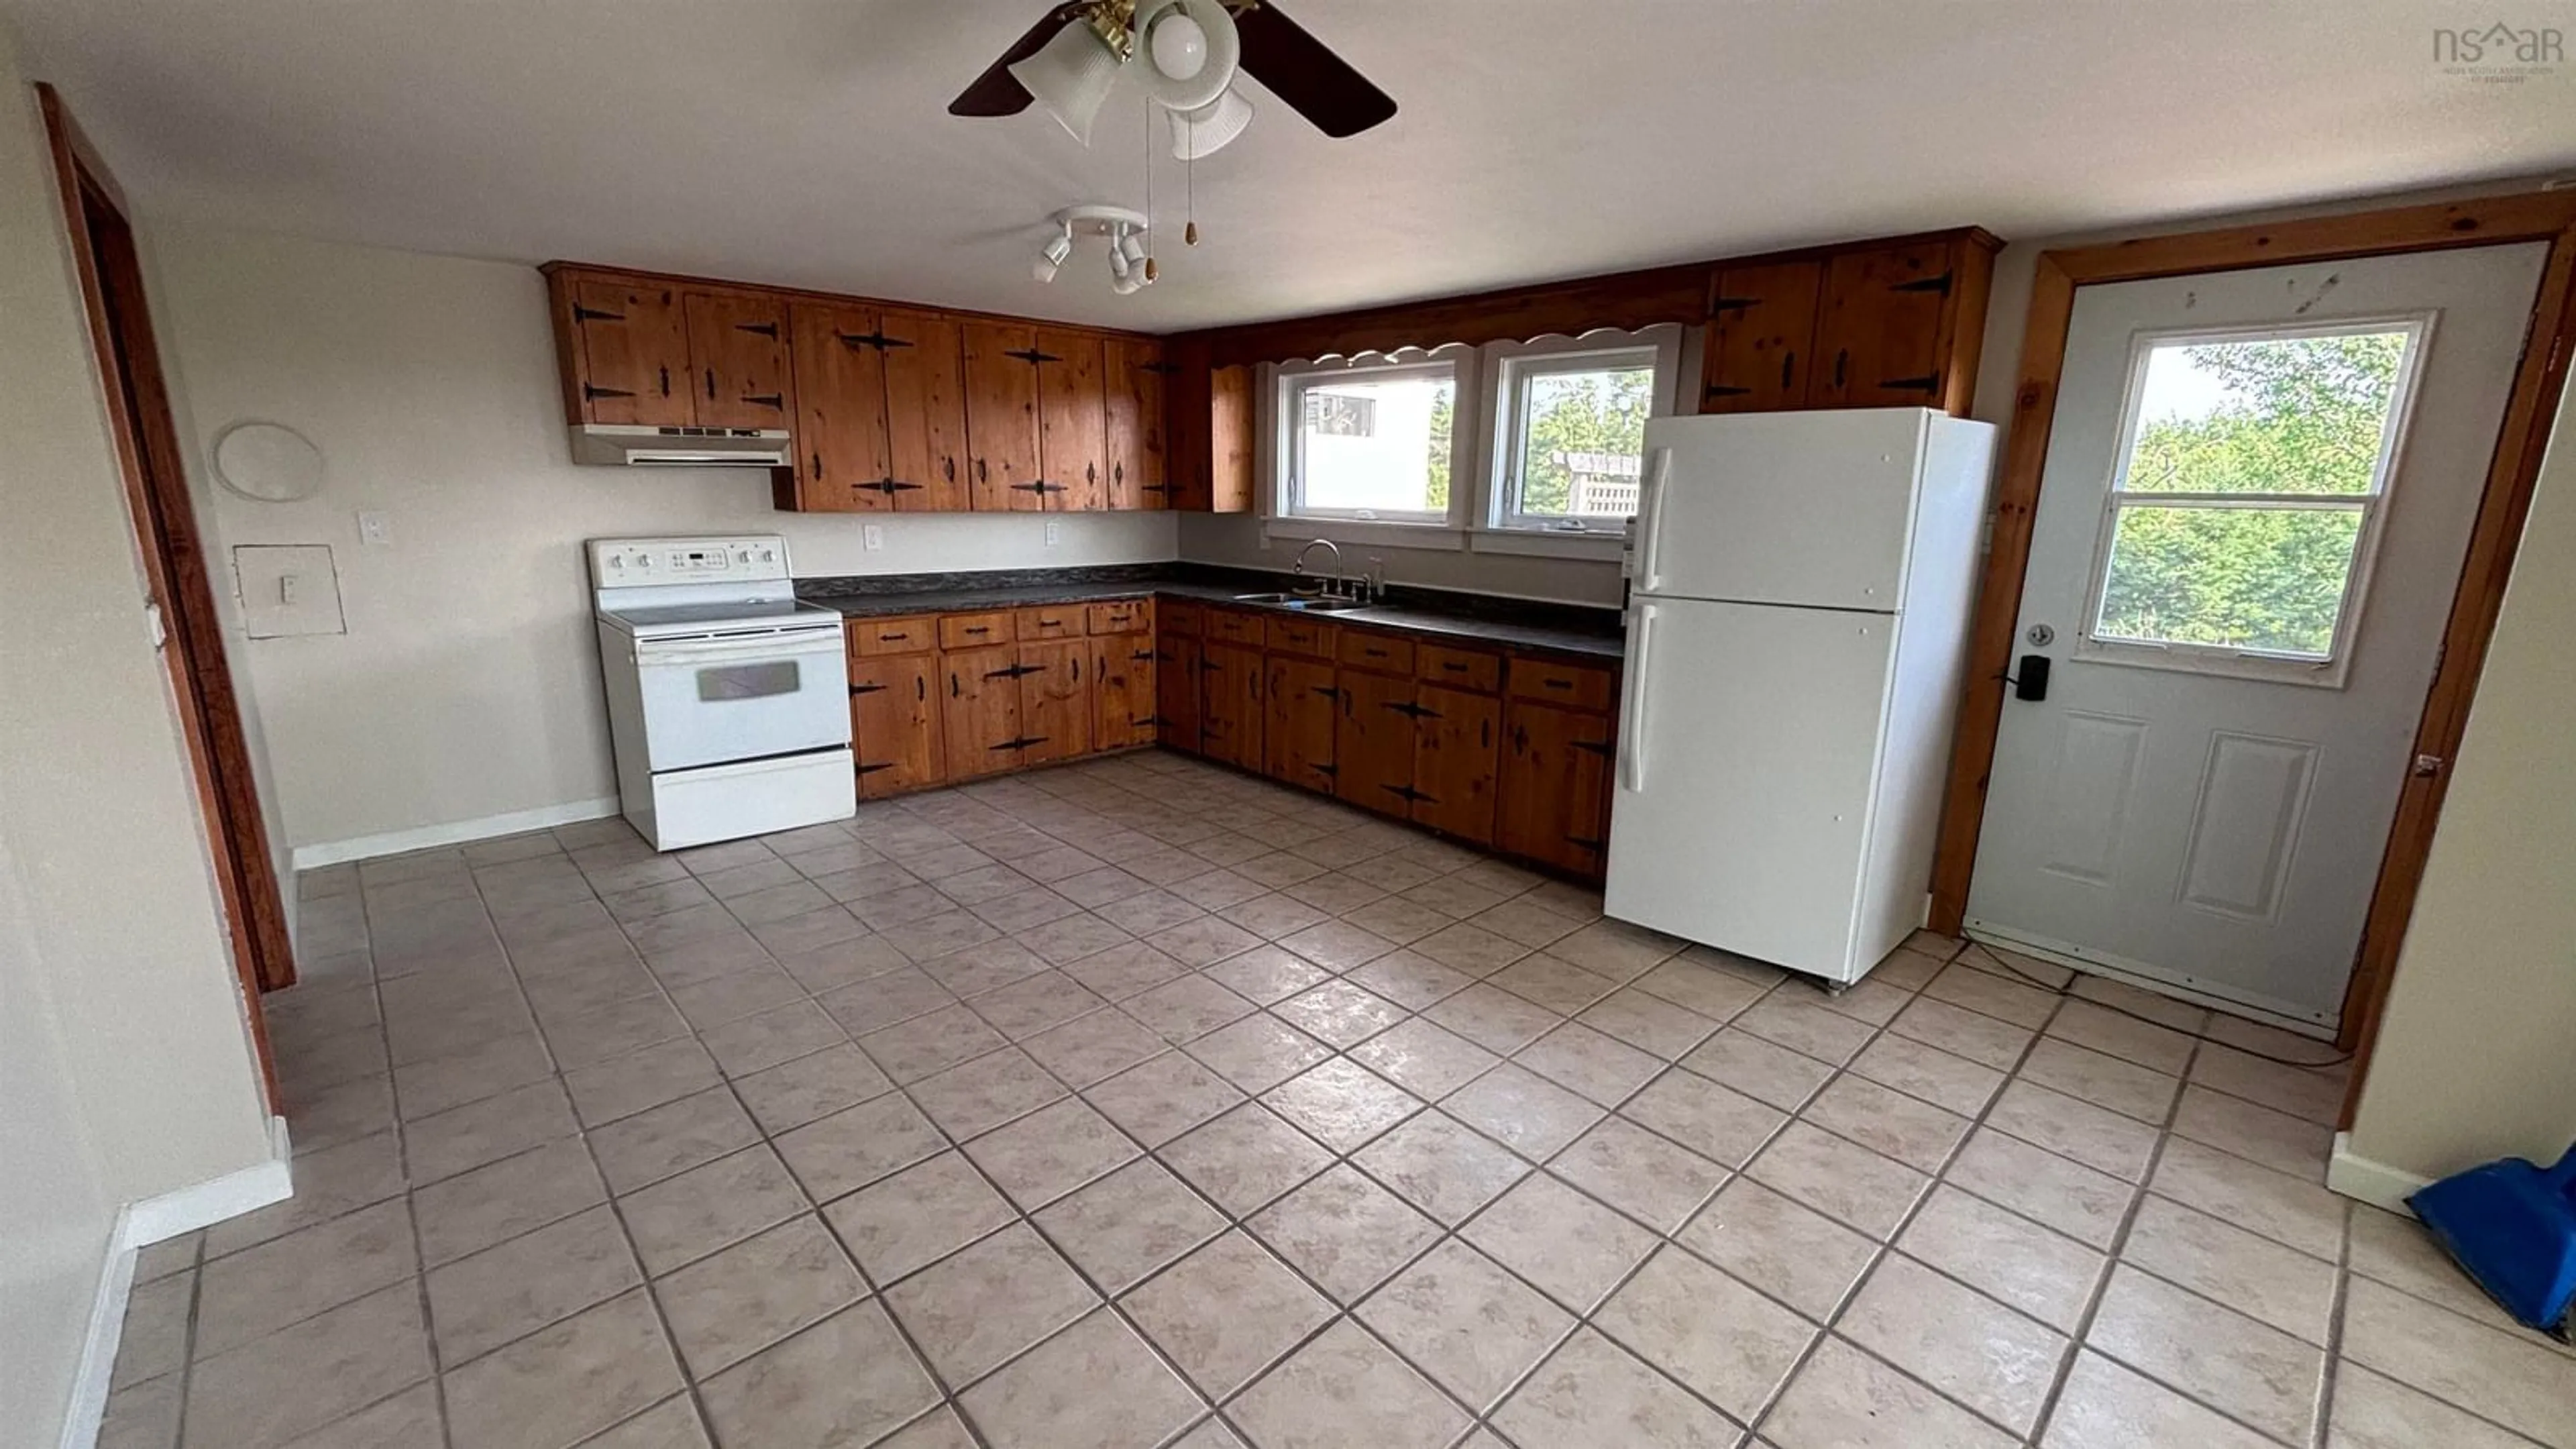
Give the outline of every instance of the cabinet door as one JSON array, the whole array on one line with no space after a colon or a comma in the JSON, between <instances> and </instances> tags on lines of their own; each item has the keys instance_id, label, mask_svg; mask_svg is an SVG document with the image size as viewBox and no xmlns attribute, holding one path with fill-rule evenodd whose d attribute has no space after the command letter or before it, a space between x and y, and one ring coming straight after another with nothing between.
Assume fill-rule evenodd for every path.
<instances>
[{"instance_id":1,"label":"cabinet door","mask_svg":"<svg viewBox=\"0 0 2576 1449\"><path fill-rule=\"evenodd\" d=\"M1951 297L1955 282L1953 243L1942 241L1845 252L1829 259L1817 329L1817 370L1809 391L1811 405L1859 407L1940 405Z\"/></svg>"},{"instance_id":2,"label":"cabinet door","mask_svg":"<svg viewBox=\"0 0 2576 1449\"><path fill-rule=\"evenodd\" d=\"M940 672L938 657L924 653L853 659L850 668L854 743L860 793L867 798L879 798L936 783L945 776L939 730L939 707L932 693Z\"/></svg>"},{"instance_id":3,"label":"cabinet door","mask_svg":"<svg viewBox=\"0 0 2576 1449\"><path fill-rule=\"evenodd\" d=\"M1340 714L1335 740L1336 793L1348 803L1399 816L1407 816L1414 782L1416 684L1413 679L1346 669L1338 679Z\"/></svg>"},{"instance_id":4,"label":"cabinet door","mask_svg":"<svg viewBox=\"0 0 2576 1449\"><path fill-rule=\"evenodd\" d=\"M1090 639L1095 705L1093 743L1096 750L1117 750L1153 743L1156 737L1156 654L1149 635L1128 633Z\"/></svg>"},{"instance_id":5,"label":"cabinet door","mask_svg":"<svg viewBox=\"0 0 2576 1449\"><path fill-rule=\"evenodd\" d=\"M1007 647L951 652L939 656L947 693L942 706L941 730L949 779L963 779L1008 770L1019 764L1021 726L1017 650Z\"/></svg>"},{"instance_id":6,"label":"cabinet door","mask_svg":"<svg viewBox=\"0 0 2576 1449\"><path fill-rule=\"evenodd\" d=\"M1494 833L1499 744L1500 702L1492 697L1424 684L1417 693L1417 733L1411 817L1415 822L1479 844L1491 843Z\"/></svg>"},{"instance_id":7,"label":"cabinet door","mask_svg":"<svg viewBox=\"0 0 2576 1449\"><path fill-rule=\"evenodd\" d=\"M1200 640L1161 629L1156 636L1155 679L1157 734L1161 744L1193 753L1203 751L1200 707L1202 683Z\"/></svg>"},{"instance_id":8,"label":"cabinet door","mask_svg":"<svg viewBox=\"0 0 2576 1449\"><path fill-rule=\"evenodd\" d=\"M1264 761L1263 738L1261 656L1257 651L1233 645L1209 643L1203 649L1202 739L1204 752L1212 758L1248 769L1260 769Z\"/></svg>"},{"instance_id":9,"label":"cabinet door","mask_svg":"<svg viewBox=\"0 0 2576 1449\"><path fill-rule=\"evenodd\" d=\"M1021 736L1020 763L1032 765L1091 753L1091 721L1095 710L1090 641L1077 638L1058 642L1019 645L1018 652Z\"/></svg>"},{"instance_id":10,"label":"cabinet door","mask_svg":"<svg viewBox=\"0 0 2576 1449\"><path fill-rule=\"evenodd\" d=\"M1801 407L1806 402L1823 265L1817 260L1721 269L1715 281L1704 350L1701 413L1771 411Z\"/></svg>"},{"instance_id":11,"label":"cabinet door","mask_svg":"<svg viewBox=\"0 0 2576 1449\"><path fill-rule=\"evenodd\" d=\"M1033 328L1004 322L977 321L961 323L967 430L972 468L970 495L972 507L978 511L1037 510L1044 506L1040 488L1037 353Z\"/></svg>"},{"instance_id":12,"label":"cabinet door","mask_svg":"<svg viewBox=\"0 0 2576 1449\"><path fill-rule=\"evenodd\" d=\"M677 289L603 281L583 281L571 287L572 326L579 350L577 389L583 420L590 423L687 426L697 420L688 375L688 348L685 315Z\"/></svg>"},{"instance_id":13,"label":"cabinet door","mask_svg":"<svg viewBox=\"0 0 2576 1449\"><path fill-rule=\"evenodd\" d=\"M696 391L696 423L702 426L763 429L789 428L792 415L788 394L788 343L784 301L772 296L692 292L685 295L692 383Z\"/></svg>"},{"instance_id":14,"label":"cabinet door","mask_svg":"<svg viewBox=\"0 0 2576 1449\"><path fill-rule=\"evenodd\" d=\"M888 473L894 484L895 507L904 511L965 512L970 506L968 435L960 331L955 321L937 314L888 309L879 314L889 446Z\"/></svg>"},{"instance_id":15,"label":"cabinet door","mask_svg":"<svg viewBox=\"0 0 2576 1449\"><path fill-rule=\"evenodd\" d=\"M1614 722L1609 716L1514 701L1507 709L1494 843L1501 850L1586 875L1601 874L1606 846L1610 772L1615 737Z\"/></svg>"},{"instance_id":16,"label":"cabinet door","mask_svg":"<svg viewBox=\"0 0 2576 1449\"><path fill-rule=\"evenodd\" d=\"M875 344L878 318L872 311L799 301L791 307L792 356L799 413L796 431L800 449L796 495L800 509L823 511L882 511L894 507L882 352Z\"/></svg>"},{"instance_id":17,"label":"cabinet door","mask_svg":"<svg viewBox=\"0 0 2576 1449\"><path fill-rule=\"evenodd\" d=\"M1164 376L1168 369L1161 343L1152 340L1113 338L1104 343L1107 426L1108 483L1104 506L1113 510L1158 509L1167 507L1171 492L1165 440L1166 416Z\"/></svg>"},{"instance_id":18,"label":"cabinet door","mask_svg":"<svg viewBox=\"0 0 2576 1449\"><path fill-rule=\"evenodd\" d=\"M1048 510L1097 511L1105 506L1108 477L1103 340L1095 334L1042 330L1036 333L1041 428L1040 493Z\"/></svg>"},{"instance_id":19,"label":"cabinet door","mask_svg":"<svg viewBox=\"0 0 2576 1449\"><path fill-rule=\"evenodd\" d=\"M1267 660L1264 770L1272 779L1332 794L1335 783L1335 744L1339 713L1334 667L1327 661L1273 654Z\"/></svg>"}]
</instances>

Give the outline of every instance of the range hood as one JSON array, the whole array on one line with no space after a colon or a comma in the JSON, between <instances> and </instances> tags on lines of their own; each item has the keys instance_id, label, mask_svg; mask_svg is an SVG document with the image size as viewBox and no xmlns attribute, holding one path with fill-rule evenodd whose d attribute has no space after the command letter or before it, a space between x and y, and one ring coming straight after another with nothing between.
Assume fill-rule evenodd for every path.
<instances>
[{"instance_id":1,"label":"range hood","mask_svg":"<svg viewBox=\"0 0 2576 1449\"><path fill-rule=\"evenodd\" d=\"M572 456L575 463L623 466L749 466L774 468L790 466L791 434L784 429L741 429L712 427L591 424L572 428Z\"/></svg>"}]
</instances>

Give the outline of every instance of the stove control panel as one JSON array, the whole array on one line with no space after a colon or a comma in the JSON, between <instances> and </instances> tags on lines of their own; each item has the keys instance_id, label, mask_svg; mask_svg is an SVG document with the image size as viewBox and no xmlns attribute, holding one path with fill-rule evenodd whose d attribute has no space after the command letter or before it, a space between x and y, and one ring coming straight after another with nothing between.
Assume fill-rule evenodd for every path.
<instances>
[{"instance_id":1,"label":"stove control panel","mask_svg":"<svg viewBox=\"0 0 2576 1449\"><path fill-rule=\"evenodd\" d=\"M784 539L777 536L591 540L587 547L593 585L600 588L701 583L742 583L790 579L788 553Z\"/></svg>"}]
</instances>

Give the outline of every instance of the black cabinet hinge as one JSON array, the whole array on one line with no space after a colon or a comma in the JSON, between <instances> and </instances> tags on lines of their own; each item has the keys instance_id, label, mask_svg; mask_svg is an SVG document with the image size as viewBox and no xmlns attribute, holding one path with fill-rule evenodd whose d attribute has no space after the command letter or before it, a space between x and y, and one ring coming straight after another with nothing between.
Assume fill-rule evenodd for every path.
<instances>
[{"instance_id":1,"label":"black cabinet hinge","mask_svg":"<svg viewBox=\"0 0 2576 1449\"><path fill-rule=\"evenodd\" d=\"M771 340L777 340L779 333L778 323L770 322L734 324L735 329L751 334L763 336Z\"/></svg>"},{"instance_id":2,"label":"black cabinet hinge","mask_svg":"<svg viewBox=\"0 0 2576 1449\"><path fill-rule=\"evenodd\" d=\"M1565 839L1567 843L1585 851L1596 853L1605 848L1606 842L1600 839L1567 835Z\"/></svg>"},{"instance_id":3,"label":"black cabinet hinge","mask_svg":"<svg viewBox=\"0 0 2576 1449\"><path fill-rule=\"evenodd\" d=\"M1043 352L1034 347L1024 349L1007 350L1003 355L1035 365L1063 360L1060 356Z\"/></svg>"},{"instance_id":4,"label":"black cabinet hinge","mask_svg":"<svg viewBox=\"0 0 2576 1449\"><path fill-rule=\"evenodd\" d=\"M892 762L883 762L873 763L863 762L856 765L856 773L862 776L895 767Z\"/></svg>"},{"instance_id":5,"label":"black cabinet hinge","mask_svg":"<svg viewBox=\"0 0 2576 1449\"><path fill-rule=\"evenodd\" d=\"M1139 365L1138 370L1159 375L1178 375L1182 370L1179 366L1166 362L1148 362Z\"/></svg>"},{"instance_id":6,"label":"black cabinet hinge","mask_svg":"<svg viewBox=\"0 0 2576 1449\"><path fill-rule=\"evenodd\" d=\"M778 393L747 395L740 399L746 403L783 411L783 395Z\"/></svg>"},{"instance_id":7,"label":"black cabinet hinge","mask_svg":"<svg viewBox=\"0 0 2576 1449\"><path fill-rule=\"evenodd\" d=\"M602 398L629 398L636 395L630 390L600 387L584 382L582 389L585 400L596 400Z\"/></svg>"},{"instance_id":8,"label":"black cabinet hinge","mask_svg":"<svg viewBox=\"0 0 2576 1449\"><path fill-rule=\"evenodd\" d=\"M1928 393L1937 391L1940 384L1940 374L1936 372L1927 375L1882 380L1879 384L1883 388L1920 391Z\"/></svg>"},{"instance_id":9,"label":"black cabinet hinge","mask_svg":"<svg viewBox=\"0 0 2576 1449\"><path fill-rule=\"evenodd\" d=\"M1709 397L1723 397L1743 395L1753 392L1751 388L1711 382L1705 389L1705 395Z\"/></svg>"},{"instance_id":10,"label":"black cabinet hinge","mask_svg":"<svg viewBox=\"0 0 2576 1449\"><path fill-rule=\"evenodd\" d=\"M1338 775L1338 766L1333 764L1310 763L1309 768L1316 773L1330 777Z\"/></svg>"},{"instance_id":11,"label":"black cabinet hinge","mask_svg":"<svg viewBox=\"0 0 2576 1449\"><path fill-rule=\"evenodd\" d=\"M1310 688L1313 694L1330 699L1338 699L1342 692L1337 687L1329 686L1316 686Z\"/></svg>"},{"instance_id":12,"label":"black cabinet hinge","mask_svg":"<svg viewBox=\"0 0 2576 1449\"><path fill-rule=\"evenodd\" d=\"M588 308L576 303L573 308L572 316L576 324L597 320L623 322L627 320L624 314Z\"/></svg>"},{"instance_id":13,"label":"black cabinet hinge","mask_svg":"<svg viewBox=\"0 0 2576 1449\"><path fill-rule=\"evenodd\" d=\"M1605 759L1613 756L1615 752L1615 744L1610 741L1579 740L1571 742L1571 748L1593 754Z\"/></svg>"},{"instance_id":14,"label":"black cabinet hinge","mask_svg":"<svg viewBox=\"0 0 2576 1449\"><path fill-rule=\"evenodd\" d=\"M849 692L853 695L858 695L884 691L888 687L881 683L871 683L869 684L854 684L849 687Z\"/></svg>"},{"instance_id":15,"label":"black cabinet hinge","mask_svg":"<svg viewBox=\"0 0 2576 1449\"><path fill-rule=\"evenodd\" d=\"M1421 792L1408 784L1402 786L1388 785L1381 788L1411 803L1427 802L1438 803L1436 798Z\"/></svg>"},{"instance_id":16,"label":"black cabinet hinge","mask_svg":"<svg viewBox=\"0 0 2576 1449\"><path fill-rule=\"evenodd\" d=\"M1946 296L1952 288L1953 273L1946 271L1935 276L1891 284L1890 290L1898 292L1919 293L1933 293Z\"/></svg>"},{"instance_id":17,"label":"black cabinet hinge","mask_svg":"<svg viewBox=\"0 0 2576 1449\"><path fill-rule=\"evenodd\" d=\"M1735 312L1748 310L1763 299L1755 297L1719 297L1712 300L1709 305L1709 310L1712 315L1725 312Z\"/></svg>"}]
</instances>

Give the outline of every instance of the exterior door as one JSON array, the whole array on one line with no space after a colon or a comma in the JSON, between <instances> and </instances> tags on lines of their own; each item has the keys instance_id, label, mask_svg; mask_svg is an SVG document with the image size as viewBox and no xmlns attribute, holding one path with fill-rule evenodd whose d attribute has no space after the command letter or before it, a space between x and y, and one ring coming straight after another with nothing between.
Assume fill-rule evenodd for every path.
<instances>
[{"instance_id":1,"label":"exterior door","mask_svg":"<svg viewBox=\"0 0 2576 1449\"><path fill-rule=\"evenodd\" d=\"M932 784L943 778L938 698L934 690L940 671L936 655L919 654L852 659L849 666L854 749L860 794L867 798L880 798Z\"/></svg>"},{"instance_id":2,"label":"exterior door","mask_svg":"<svg viewBox=\"0 0 2576 1449\"><path fill-rule=\"evenodd\" d=\"M2307 1023L2336 1020L2401 785L2410 768L2442 768L2409 757L2543 261L2540 244L2467 249L2084 287L2075 301L2017 629L2018 677L2038 658L2053 666L2044 701L2007 700L1967 913L1971 933Z\"/></svg>"}]
</instances>

